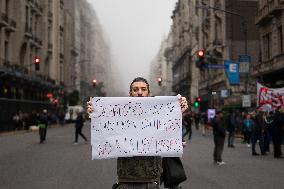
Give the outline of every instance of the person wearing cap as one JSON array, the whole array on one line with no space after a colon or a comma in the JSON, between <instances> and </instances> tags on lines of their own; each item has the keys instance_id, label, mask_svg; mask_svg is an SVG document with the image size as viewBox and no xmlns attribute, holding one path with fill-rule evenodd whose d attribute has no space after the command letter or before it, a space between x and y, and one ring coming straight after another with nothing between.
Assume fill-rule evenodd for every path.
<instances>
[{"instance_id":1,"label":"person wearing cap","mask_svg":"<svg viewBox=\"0 0 284 189\"><path fill-rule=\"evenodd\" d=\"M214 163L218 165L223 165L226 163L222 160L222 156L224 145L226 132L225 131L224 123L223 118L223 112L219 110L220 111L217 111L215 116L212 121L213 130L214 144L214 154L213 152Z\"/></svg>"}]
</instances>

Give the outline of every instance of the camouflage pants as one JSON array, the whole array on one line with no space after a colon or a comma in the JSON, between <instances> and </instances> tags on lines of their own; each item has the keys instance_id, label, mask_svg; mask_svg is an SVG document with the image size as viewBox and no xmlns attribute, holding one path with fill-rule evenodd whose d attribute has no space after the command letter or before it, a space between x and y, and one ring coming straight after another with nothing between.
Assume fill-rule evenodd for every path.
<instances>
[{"instance_id":1,"label":"camouflage pants","mask_svg":"<svg viewBox=\"0 0 284 189\"><path fill-rule=\"evenodd\" d=\"M152 182L150 183L119 183L116 189L160 189L159 187L159 183L157 182Z\"/></svg>"}]
</instances>

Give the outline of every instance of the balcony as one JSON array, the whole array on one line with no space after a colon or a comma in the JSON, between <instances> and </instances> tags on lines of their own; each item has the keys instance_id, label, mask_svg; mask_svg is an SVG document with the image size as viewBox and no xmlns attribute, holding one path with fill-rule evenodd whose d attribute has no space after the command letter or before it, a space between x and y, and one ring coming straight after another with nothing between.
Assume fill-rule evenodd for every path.
<instances>
[{"instance_id":1,"label":"balcony","mask_svg":"<svg viewBox=\"0 0 284 189\"><path fill-rule=\"evenodd\" d=\"M270 0L272 1L268 1L264 6L259 8L258 12L256 14L255 23L259 25L260 24L264 23L268 21L272 18L279 13L284 10L284 0Z\"/></svg>"},{"instance_id":2,"label":"balcony","mask_svg":"<svg viewBox=\"0 0 284 189\"><path fill-rule=\"evenodd\" d=\"M5 27L9 25L8 21L8 17L6 13L1 13L0 25L0 29L1 27Z\"/></svg>"},{"instance_id":3,"label":"balcony","mask_svg":"<svg viewBox=\"0 0 284 189\"><path fill-rule=\"evenodd\" d=\"M32 38L32 28L28 26L27 22L25 25L25 36L28 38Z\"/></svg>"},{"instance_id":4,"label":"balcony","mask_svg":"<svg viewBox=\"0 0 284 189\"><path fill-rule=\"evenodd\" d=\"M52 21L53 17L53 13L49 11L48 12L48 20Z\"/></svg>"},{"instance_id":5,"label":"balcony","mask_svg":"<svg viewBox=\"0 0 284 189\"><path fill-rule=\"evenodd\" d=\"M62 53L60 53L60 58L63 59L64 59L64 54Z\"/></svg>"},{"instance_id":6,"label":"balcony","mask_svg":"<svg viewBox=\"0 0 284 189\"><path fill-rule=\"evenodd\" d=\"M52 53L53 44L49 43L48 44L48 53Z\"/></svg>"},{"instance_id":7,"label":"balcony","mask_svg":"<svg viewBox=\"0 0 284 189\"><path fill-rule=\"evenodd\" d=\"M31 44L31 45L36 46L34 47L41 48L42 46L42 40L37 37L32 35L31 39L30 37L31 41L30 40Z\"/></svg>"},{"instance_id":8,"label":"balcony","mask_svg":"<svg viewBox=\"0 0 284 189\"><path fill-rule=\"evenodd\" d=\"M16 24L15 20L14 20L10 18L8 18L8 26L5 27L5 31L8 32L15 32L16 30Z\"/></svg>"},{"instance_id":9,"label":"balcony","mask_svg":"<svg viewBox=\"0 0 284 189\"><path fill-rule=\"evenodd\" d=\"M37 2L37 0L34 5L35 5L35 11L38 16L41 16L43 11L43 9Z\"/></svg>"}]
</instances>

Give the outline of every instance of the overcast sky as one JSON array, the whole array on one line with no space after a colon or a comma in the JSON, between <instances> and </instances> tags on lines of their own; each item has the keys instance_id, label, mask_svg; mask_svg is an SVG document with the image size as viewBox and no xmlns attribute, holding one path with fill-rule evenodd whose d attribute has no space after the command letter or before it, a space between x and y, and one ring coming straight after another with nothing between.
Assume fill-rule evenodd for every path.
<instances>
[{"instance_id":1,"label":"overcast sky","mask_svg":"<svg viewBox=\"0 0 284 189\"><path fill-rule=\"evenodd\" d=\"M128 87L133 78L138 76L142 76L148 79L149 73L150 63L158 52L163 36L167 36L172 22L170 17L175 6L176 0L88 0L93 6L103 27L107 34L109 36L113 63L117 64L119 69L119 74L122 78L123 84L122 89L128 91Z\"/></svg>"}]
</instances>

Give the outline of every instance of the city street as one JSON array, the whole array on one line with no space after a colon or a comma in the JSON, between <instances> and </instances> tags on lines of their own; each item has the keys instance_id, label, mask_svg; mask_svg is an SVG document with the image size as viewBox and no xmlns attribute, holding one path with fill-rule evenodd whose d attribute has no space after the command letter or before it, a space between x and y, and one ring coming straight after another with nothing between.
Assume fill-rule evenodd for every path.
<instances>
[{"instance_id":1,"label":"city street","mask_svg":"<svg viewBox=\"0 0 284 189\"><path fill-rule=\"evenodd\" d=\"M59 127L51 128L47 131L47 141L43 144L39 144L39 137L37 132L19 133L0 135L0 189L82 189L110 189L112 185L116 180L116 159L91 161L91 148L90 143L86 144L79 137L79 144L74 145L74 125L68 125ZM274 159L272 151L266 156L252 156L249 148L238 139L236 141L236 148L227 148L225 145L223 159L227 165L219 166L214 165L212 157L213 149L213 140L210 132L205 136L201 136L200 132L193 129L192 141L186 146L182 160L184 164L188 178L186 182L182 184L183 189L246 189L276 189L283 188L284 184L284 159ZM88 122L82 131L90 138L90 127Z\"/></svg>"}]
</instances>

